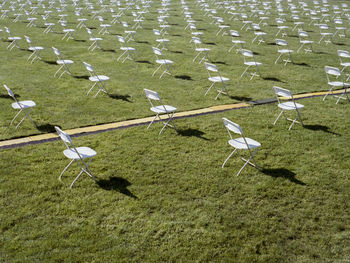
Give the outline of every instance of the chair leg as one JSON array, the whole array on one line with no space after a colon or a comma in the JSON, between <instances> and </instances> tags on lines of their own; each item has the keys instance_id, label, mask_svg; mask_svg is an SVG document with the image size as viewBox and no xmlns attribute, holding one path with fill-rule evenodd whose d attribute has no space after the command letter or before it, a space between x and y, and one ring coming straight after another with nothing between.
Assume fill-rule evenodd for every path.
<instances>
[{"instance_id":1,"label":"chair leg","mask_svg":"<svg viewBox=\"0 0 350 263\"><path fill-rule=\"evenodd\" d=\"M333 92L333 90L334 86L333 85L325 96L324 95L323 101L325 101L326 97Z\"/></svg>"},{"instance_id":2,"label":"chair leg","mask_svg":"<svg viewBox=\"0 0 350 263\"><path fill-rule=\"evenodd\" d=\"M59 177L59 180L60 182L63 175L70 166L74 161L74 159L72 159L70 163L66 166L62 172Z\"/></svg>"},{"instance_id":3,"label":"chair leg","mask_svg":"<svg viewBox=\"0 0 350 263\"><path fill-rule=\"evenodd\" d=\"M247 72L250 67L249 65L248 65L241 75L240 77L241 79L246 72Z\"/></svg>"},{"instance_id":4,"label":"chair leg","mask_svg":"<svg viewBox=\"0 0 350 263\"><path fill-rule=\"evenodd\" d=\"M280 117L281 117L282 114L284 114L284 111L282 110L274 122L273 125L275 125Z\"/></svg>"},{"instance_id":5,"label":"chair leg","mask_svg":"<svg viewBox=\"0 0 350 263\"><path fill-rule=\"evenodd\" d=\"M281 52L275 61L275 64L277 64L278 60L281 58L282 54Z\"/></svg>"},{"instance_id":6,"label":"chair leg","mask_svg":"<svg viewBox=\"0 0 350 263\"><path fill-rule=\"evenodd\" d=\"M61 65L59 69L58 69L54 75L55 78L56 76L61 69L62 69L64 65Z\"/></svg>"},{"instance_id":7,"label":"chair leg","mask_svg":"<svg viewBox=\"0 0 350 263\"><path fill-rule=\"evenodd\" d=\"M149 129L149 128L153 123L159 116L159 114L157 114L148 126L147 129Z\"/></svg>"},{"instance_id":8,"label":"chair leg","mask_svg":"<svg viewBox=\"0 0 350 263\"><path fill-rule=\"evenodd\" d=\"M160 66L153 72L152 77L153 77L158 70L162 67L161 63Z\"/></svg>"},{"instance_id":9,"label":"chair leg","mask_svg":"<svg viewBox=\"0 0 350 263\"><path fill-rule=\"evenodd\" d=\"M226 163L236 151L238 149L235 149L226 159L222 165L222 167L223 169Z\"/></svg>"},{"instance_id":10,"label":"chair leg","mask_svg":"<svg viewBox=\"0 0 350 263\"><path fill-rule=\"evenodd\" d=\"M205 97L213 86L214 86L215 82L212 82L211 86L208 88L205 94Z\"/></svg>"}]
</instances>

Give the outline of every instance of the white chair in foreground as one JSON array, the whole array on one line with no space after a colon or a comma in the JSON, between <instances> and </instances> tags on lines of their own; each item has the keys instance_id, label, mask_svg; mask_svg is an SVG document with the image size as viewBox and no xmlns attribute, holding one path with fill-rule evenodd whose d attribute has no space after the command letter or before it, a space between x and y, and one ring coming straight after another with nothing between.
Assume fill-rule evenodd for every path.
<instances>
[{"instance_id":1,"label":"white chair in foreground","mask_svg":"<svg viewBox=\"0 0 350 263\"><path fill-rule=\"evenodd\" d=\"M243 166L241 168L236 175L237 176L240 174L247 164L249 164L258 169L260 169L259 168L254 158L255 155L257 151L261 145L260 143L250 138L244 136L243 131L239 125L223 117L223 121L226 128L229 134L230 138L229 142L228 140L229 145L233 147L234 151L229 155L222 166L223 169L226 163L236 151L240 158L240 159L245 162ZM240 153L241 150L248 150L249 152L249 158L247 159L243 158L241 154ZM238 134L243 137L237 138L233 138L233 133ZM250 161L252 160L253 162Z\"/></svg>"},{"instance_id":2,"label":"white chair in foreground","mask_svg":"<svg viewBox=\"0 0 350 263\"><path fill-rule=\"evenodd\" d=\"M28 36L24 36L26 41L28 44L29 45L28 50L32 52L32 54L28 57L27 61L29 61L33 56L33 60L32 58L31 63L33 63L36 58L37 60L37 58L41 60L40 53L44 48L40 46L32 46L32 42L30 38Z\"/></svg>"},{"instance_id":3,"label":"white chair in foreground","mask_svg":"<svg viewBox=\"0 0 350 263\"><path fill-rule=\"evenodd\" d=\"M159 66L154 72L153 71L152 78L160 68L164 66L165 68L163 72L160 76L159 78L162 78L164 74L172 75L170 71L170 65L173 64L173 60L163 59L159 57L162 56L162 52L159 48L153 47L152 48L154 53L156 57L156 63L160 65Z\"/></svg>"},{"instance_id":4,"label":"white chair in foreground","mask_svg":"<svg viewBox=\"0 0 350 263\"><path fill-rule=\"evenodd\" d=\"M209 48L202 47L200 46L202 43L201 39L197 37L192 37L192 38L194 45L194 49L197 53L198 54L194 57L193 61L194 63L199 56L200 58L199 64L203 61L207 61L209 59L208 54L210 50Z\"/></svg>"},{"instance_id":5,"label":"white chair in foreground","mask_svg":"<svg viewBox=\"0 0 350 263\"><path fill-rule=\"evenodd\" d=\"M95 178L88 167L93 158L97 155L96 151L88 147L75 147L70 137L66 132L62 131L59 127L55 126L55 129L67 148L67 149L63 151L63 153L67 158L71 160L70 162L64 169L60 175L59 178L60 182L63 175L73 162L76 161L81 170L80 172L73 181L70 186L70 188L72 188L74 184L80 176L82 173L86 173L88 175L95 181L97 180ZM85 159L89 160L86 163Z\"/></svg>"},{"instance_id":6,"label":"white chair in foreground","mask_svg":"<svg viewBox=\"0 0 350 263\"><path fill-rule=\"evenodd\" d=\"M96 49L96 48L101 49L101 47L99 43L99 42L103 40L102 38L98 37L94 37L93 33L92 33L91 29L90 29L86 27L86 29L89 35L89 41L91 41L92 42L90 46L89 45L88 50L92 51Z\"/></svg>"},{"instance_id":7,"label":"white chair in foreground","mask_svg":"<svg viewBox=\"0 0 350 263\"><path fill-rule=\"evenodd\" d=\"M229 48L228 53L229 51L230 53L233 48L236 48L236 53L241 52L242 48L243 50L244 48L245 41L241 40L241 37L238 31L234 30L230 30L230 35L232 38L232 45L230 49ZM237 47L238 44L241 47Z\"/></svg>"},{"instance_id":8,"label":"white chair in foreground","mask_svg":"<svg viewBox=\"0 0 350 263\"><path fill-rule=\"evenodd\" d=\"M206 95L215 84L216 83L221 83L222 85L223 86L219 89L221 90L217 90L218 93L215 99L216 100L219 96L221 94L229 95L228 94L226 90L226 82L230 80L229 78L223 77L221 75L216 65L205 62L205 67L208 73L208 80L212 82L211 86L208 88L205 94ZM213 76L212 77L211 72L218 74L218 76Z\"/></svg>"},{"instance_id":9,"label":"white chair in foreground","mask_svg":"<svg viewBox=\"0 0 350 263\"><path fill-rule=\"evenodd\" d=\"M337 52L340 62L341 67L342 65L341 73L348 67L350 66L350 52L348 51L342 50L338 50ZM348 80L350 76L349 76L347 80Z\"/></svg>"},{"instance_id":10,"label":"white chair in foreground","mask_svg":"<svg viewBox=\"0 0 350 263\"><path fill-rule=\"evenodd\" d=\"M94 97L95 97L102 91L108 94L108 92L105 87L105 83L104 82L109 80L110 78L104 75L97 75L93 67L89 64L85 62L83 62L83 63L90 75L89 80L93 82L95 82L94 83L87 93L87 95L91 92L94 87L97 86L99 90L98 91L95 95Z\"/></svg>"},{"instance_id":11,"label":"white chair in foreground","mask_svg":"<svg viewBox=\"0 0 350 263\"><path fill-rule=\"evenodd\" d=\"M313 41L309 39L309 36L307 32L305 31L298 31L298 35L300 44L299 48L297 49L297 53L306 45L310 46L308 47L310 48L304 48L305 53L309 52L313 52L313 46L312 48Z\"/></svg>"},{"instance_id":12,"label":"white chair in foreground","mask_svg":"<svg viewBox=\"0 0 350 263\"><path fill-rule=\"evenodd\" d=\"M125 38L121 36L117 36L120 44L120 49L123 53L118 57L117 61L118 61L125 55L126 55L122 62L123 63L128 59L134 61L133 56L135 49L136 48L130 47L125 46Z\"/></svg>"},{"instance_id":13,"label":"white chair in foreground","mask_svg":"<svg viewBox=\"0 0 350 263\"><path fill-rule=\"evenodd\" d=\"M251 76L250 80L251 80L256 76L261 76L260 71L260 65L261 67L262 63L256 61L254 55L252 51L244 49L241 50L244 62L244 65L247 66L246 68L241 75L240 78L242 78L244 74L248 72L248 71L251 67L255 67L256 70L254 72L250 72Z\"/></svg>"},{"instance_id":14,"label":"white chair in foreground","mask_svg":"<svg viewBox=\"0 0 350 263\"><path fill-rule=\"evenodd\" d=\"M290 49L289 49L287 41L282 39L276 39L276 43L278 50L276 51L280 54L279 55L275 61L275 63L276 65L280 58L281 60L283 55L287 55L288 57L287 59L283 59L285 65L290 62L293 63L292 54L294 51Z\"/></svg>"},{"instance_id":15,"label":"white chair in foreground","mask_svg":"<svg viewBox=\"0 0 350 263\"><path fill-rule=\"evenodd\" d=\"M159 135L162 133L166 126L173 127L176 129L175 123L174 125L173 120L174 113L178 109L172 106L166 105L162 102L162 101L158 93L154 91L146 89L144 89L144 92L147 98L151 105L151 106L150 110L155 113L157 114L148 126L147 129L151 126L156 119L158 119L164 124L162 128L159 133ZM167 115L167 120L160 117L160 113L161 114ZM170 123L171 121L172 125L168 123Z\"/></svg>"},{"instance_id":16,"label":"white chair in foreground","mask_svg":"<svg viewBox=\"0 0 350 263\"><path fill-rule=\"evenodd\" d=\"M7 49L11 50L10 51L15 47L19 48L18 43L22 38L21 37L13 36L12 36L10 31L9 28L5 27L5 31L6 31L8 35L8 39L11 43L7 46Z\"/></svg>"},{"instance_id":17,"label":"white chair in foreground","mask_svg":"<svg viewBox=\"0 0 350 263\"><path fill-rule=\"evenodd\" d=\"M325 100L327 96L331 94L333 97L337 97L338 99L336 102L337 105L340 100L341 99L346 99L350 101L349 97L347 93L347 88L349 88L350 87L350 83L345 83L342 75L340 70L337 68L333 67L325 66L325 71L327 79L327 82L330 87L328 93L324 96L323 101ZM335 95L333 92L334 87L335 88L340 88L344 89L343 92L339 95Z\"/></svg>"},{"instance_id":18,"label":"white chair in foreground","mask_svg":"<svg viewBox=\"0 0 350 263\"><path fill-rule=\"evenodd\" d=\"M73 64L74 62L71 60L62 60L60 57L61 53L60 52L57 48L53 47L52 48L58 60L55 62L59 65L61 65L59 69L58 69L54 75L55 78L56 76L61 69L64 69L62 73L60 74L59 79L65 73L72 75L71 70L70 72L69 66Z\"/></svg>"},{"instance_id":19,"label":"white chair in foreground","mask_svg":"<svg viewBox=\"0 0 350 263\"><path fill-rule=\"evenodd\" d=\"M292 122L288 130L290 130L294 124L295 123L299 123L303 126L301 115L299 110L305 107L303 105L295 102L292 94L290 90L285 89L275 86L273 88L278 102L278 106L281 110L280 114L278 116L274 122L274 126L278 120L281 116L283 114L286 119L287 120ZM285 111L292 111L290 110L296 111L297 115L295 119L291 119L287 117ZM282 99L285 100L289 100L284 102L283 102ZM300 122L298 120L299 118Z\"/></svg>"},{"instance_id":20,"label":"white chair in foreground","mask_svg":"<svg viewBox=\"0 0 350 263\"><path fill-rule=\"evenodd\" d=\"M24 120L25 118L29 118L35 126L36 127L37 127L36 123L31 119L30 114L30 113L35 106L36 106L35 102L31 101L32 100L23 101L19 101L15 98L14 93L6 86L8 85L4 85L4 86L7 91L9 96L13 98L15 101L12 105L11 104L12 108L19 111L12 120L10 124L10 127L21 112L24 112L26 114L18 124L17 123L16 130Z\"/></svg>"}]
</instances>

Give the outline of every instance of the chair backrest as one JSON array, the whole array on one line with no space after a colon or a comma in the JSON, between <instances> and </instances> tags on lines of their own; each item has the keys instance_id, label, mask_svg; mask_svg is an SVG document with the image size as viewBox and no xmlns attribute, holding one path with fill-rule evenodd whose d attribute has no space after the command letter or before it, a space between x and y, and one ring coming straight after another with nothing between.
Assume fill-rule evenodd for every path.
<instances>
[{"instance_id":1,"label":"chair backrest","mask_svg":"<svg viewBox=\"0 0 350 263\"><path fill-rule=\"evenodd\" d=\"M230 131L236 134L239 134L243 136L243 132L240 126L237 124L231 121L226 118L222 118L223 122L225 126L228 131L231 138L232 140L232 136L230 132Z\"/></svg>"},{"instance_id":2,"label":"chair backrest","mask_svg":"<svg viewBox=\"0 0 350 263\"><path fill-rule=\"evenodd\" d=\"M4 84L3 86L4 86L7 91L9 96L12 97L17 103L17 100L14 95L14 94L11 89L7 87L8 86Z\"/></svg>"},{"instance_id":3,"label":"chair backrest","mask_svg":"<svg viewBox=\"0 0 350 263\"><path fill-rule=\"evenodd\" d=\"M60 52L57 48L53 47L52 48L56 56L59 58L60 54Z\"/></svg>"},{"instance_id":4,"label":"chair backrest","mask_svg":"<svg viewBox=\"0 0 350 263\"><path fill-rule=\"evenodd\" d=\"M96 78L99 79L99 77L96 73L92 65L89 64L85 62L83 62L84 65L88 72L89 72L90 76L94 77L98 77Z\"/></svg>"},{"instance_id":5,"label":"chair backrest","mask_svg":"<svg viewBox=\"0 0 350 263\"><path fill-rule=\"evenodd\" d=\"M202 43L201 39L197 37L192 37L192 42L196 45L198 45Z\"/></svg>"},{"instance_id":6,"label":"chair backrest","mask_svg":"<svg viewBox=\"0 0 350 263\"><path fill-rule=\"evenodd\" d=\"M242 49L241 52L244 57L253 57L253 52L249 50L246 49Z\"/></svg>"},{"instance_id":7,"label":"chair backrest","mask_svg":"<svg viewBox=\"0 0 350 263\"><path fill-rule=\"evenodd\" d=\"M276 45L279 46L287 46L288 44L286 40L282 39L276 39Z\"/></svg>"},{"instance_id":8,"label":"chair backrest","mask_svg":"<svg viewBox=\"0 0 350 263\"><path fill-rule=\"evenodd\" d=\"M162 52L159 48L153 47L152 46L153 51L156 56L162 56Z\"/></svg>"},{"instance_id":9,"label":"chair backrest","mask_svg":"<svg viewBox=\"0 0 350 263\"><path fill-rule=\"evenodd\" d=\"M286 89L275 86L273 88L276 95L278 99L278 101L280 97L284 97L289 99L293 98L291 91Z\"/></svg>"},{"instance_id":10,"label":"chair backrest","mask_svg":"<svg viewBox=\"0 0 350 263\"><path fill-rule=\"evenodd\" d=\"M65 132L61 130L58 126L56 126L54 127L60 137L67 147L70 148L67 146L72 144L72 142L71 137Z\"/></svg>"},{"instance_id":11,"label":"chair backrest","mask_svg":"<svg viewBox=\"0 0 350 263\"><path fill-rule=\"evenodd\" d=\"M160 36L161 34L159 30L157 29L153 29L154 36L155 35Z\"/></svg>"},{"instance_id":12,"label":"chair backrest","mask_svg":"<svg viewBox=\"0 0 350 263\"><path fill-rule=\"evenodd\" d=\"M339 77L341 75L341 71L337 68L335 67L325 66L325 71L328 79L328 75L332 75L336 77Z\"/></svg>"},{"instance_id":13,"label":"chair backrest","mask_svg":"<svg viewBox=\"0 0 350 263\"><path fill-rule=\"evenodd\" d=\"M117 37L119 42L120 42L121 45L125 43L125 38L123 36L119 36L119 34Z\"/></svg>"},{"instance_id":14,"label":"chair backrest","mask_svg":"<svg viewBox=\"0 0 350 263\"><path fill-rule=\"evenodd\" d=\"M240 37L240 35L238 31L234 30L230 30L230 32L229 32L232 37Z\"/></svg>"},{"instance_id":15,"label":"chair backrest","mask_svg":"<svg viewBox=\"0 0 350 263\"><path fill-rule=\"evenodd\" d=\"M26 41L30 46L32 42L31 40L28 36L24 35Z\"/></svg>"},{"instance_id":16,"label":"chair backrest","mask_svg":"<svg viewBox=\"0 0 350 263\"><path fill-rule=\"evenodd\" d=\"M207 69L208 73L210 71L214 72L218 72L218 69L216 65L209 63L205 62L204 64L206 69Z\"/></svg>"},{"instance_id":17,"label":"chair backrest","mask_svg":"<svg viewBox=\"0 0 350 263\"><path fill-rule=\"evenodd\" d=\"M160 95L156 92L148 89L144 89L144 92L146 96L149 100L154 100L159 101L161 100Z\"/></svg>"},{"instance_id":18,"label":"chair backrest","mask_svg":"<svg viewBox=\"0 0 350 263\"><path fill-rule=\"evenodd\" d=\"M342 50L338 50L337 52L339 57L348 58L350 58L350 52L348 51Z\"/></svg>"},{"instance_id":19,"label":"chair backrest","mask_svg":"<svg viewBox=\"0 0 350 263\"><path fill-rule=\"evenodd\" d=\"M302 30L298 31L298 35L300 39L304 39L309 37L308 33L304 31L300 31Z\"/></svg>"}]
</instances>

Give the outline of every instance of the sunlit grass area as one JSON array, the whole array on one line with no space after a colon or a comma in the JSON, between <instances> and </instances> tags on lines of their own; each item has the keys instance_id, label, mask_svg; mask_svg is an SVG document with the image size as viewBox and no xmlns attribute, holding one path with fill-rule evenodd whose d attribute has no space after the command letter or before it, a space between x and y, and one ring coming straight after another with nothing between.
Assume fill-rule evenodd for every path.
<instances>
[{"instance_id":1,"label":"sunlit grass area","mask_svg":"<svg viewBox=\"0 0 350 263\"><path fill-rule=\"evenodd\" d=\"M320 34L317 25L309 25L310 16L300 14L300 20L305 22L304 28L314 42L314 53L296 52L299 46L299 38L296 30L292 31L295 22L287 15L284 25L289 26L288 36L283 37L294 51L293 56L294 63L285 66L281 63L273 64L278 56L275 39L283 36L275 36L278 30L275 18L279 16L274 6L270 9L269 19L261 23L262 30L267 33L265 43L251 42L255 36L253 30L240 30L242 26L242 19L231 19L232 15L223 8L217 9L217 16L224 18L224 24L240 32L242 40L246 41L245 48L254 51L256 61L261 62L261 77L255 77L252 81L248 75L239 78L245 68L241 54L229 50L232 44L230 35L217 35L218 27L213 16L205 15L206 11L194 1L187 1L198 31L202 33L202 46L210 48L209 61L217 65L222 75L231 79L226 85L230 96L221 95L218 100L214 99L217 93L215 87L204 97L205 92L210 85L204 65L192 61L196 54L190 29L185 29L188 24L180 1L172 1L168 17L169 33L163 37L169 39L168 50L163 50L164 57L173 61L172 76L166 75L159 80L159 73L152 77L153 72L157 66L151 47L158 45L152 29L159 29L158 10L163 6L155 0L144 15L143 27L138 29L133 40L125 44L135 48L135 62L128 60L124 63L116 60L122 54L116 35L125 35L125 29L121 23L111 24L113 14L107 10L99 13L106 23L110 23L109 34L99 35L100 23L98 19L93 18L91 10L82 9L79 16L75 15L75 6L67 5L61 13L54 9L47 20L56 24L48 35L43 33L46 27L41 16L46 13L40 7L32 17L37 18L36 26L28 27L27 17L23 16L19 22L13 22L16 13L10 10L6 18L0 20L0 26L3 30L0 52L2 60L0 81L13 90L19 100L32 100L37 104L31 115L39 127L34 127L30 122L26 122L17 130L8 126L15 114L10 105L12 101L2 87L0 101L2 121L0 125L1 139L13 138L53 131L53 125L59 125L64 129L80 127L142 117L150 115L148 104L143 92L144 87L158 91L166 102L177 107L181 111L206 107L214 105L235 103L273 97L272 86L278 85L291 90L295 93L328 90L324 69L325 65L340 67L337 50L346 48L350 43L348 37L335 36L332 43L326 45L323 41L319 45ZM82 63L84 61L92 65L97 73L111 77L106 86L109 94L100 93L95 99L96 88L88 95L86 95L92 84L88 79L89 75ZM65 74L59 79L53 76L59 66L55 64L57 59L52 50L53 46L61 50L61 59L70 59L75 62L70 68L73 76ZM78 23L77 19L82 17L87 18L86 25L92 29L94 35L103 39L100 43L101 49L88 51L91 41L85 28L76 28ZM41 53L42 60L37 60L32 64L26 60L30 54L24 35L31 37L33 46L41 46L45 49ZM67 15L67 28L75 29L72 40L63 40L63 28L58 21L62 12ZM20 49L15 48L11 51L5 48L10 44L4 26L9 28L12 36L23 37L19 42ZM132 10L125 10L120 20L129 23L130 27L134 24ZM259 23L261 17L252 15L248 19L255 23ZM335 24L329 23L331 30L335 32ZM212 9L217 6L212 2ZM94 11L99 11L97 4ZM248 8L245 13L251 13Z\"/></svg>"},{"instance_id":2,"label":"sunlit grass area","mask_svg":"<svg viewBox=\"0 0 350 263\"><path fill-rule=\"evenodd\" d=\"M350 255L349 158L350 138L350 102L341 100L338 104L330 95L324 102L320 96L297 101L306 107L301 111L304 127L297 123L288 132L289 123L283 117L273 126L279 112L276 103L257 105L241 109L175 120L177 130L168 127L158 136L162 125L156 122L147 130L145 125L73 138L75 146L88 146L98 153L89 166L97 182L83 174L72 188L68 188L81 169L74 163L59 182L58 177L69 161L63 156L64 144L59 140L0 151L1 189L0 193L1 207L0 219L1 233L0 262L327 262L348 262ZM221 105L269 99L274 97L273 85L286 88L297 94L329 90L324 69L326 65L341 68L336 50L347 50L350 44L348 34L337 33L328 44L322 41L317 22L328 23L330 32L336 33L336 19L342 19L342 26L349 26L345 1L308 1L258 2L174 1L102 1L80 2L62 1L4 2L1 7L0 20L1 35L0 44L0 82L11 88L19 100L33 100L37 105L30 114L38 127L26 119L18 129L9 125L16 112L11 107L12 100L2 86L0 93L0 140L54 132L54 126L69 129L152 116L149 104L143 92L145 88L158 91L164 102L182 111ZM240 124L246 136L262 143L255 157L260 169L246 166L240 176L235 176L244 163L234 154L223 169L222 164L233 149L228 143L229 137L222 121L223 117ZM204 63L192 62L196 54L189 23L194 23L198 32L202 32L202 46L210 48L208 61L216 65L222 76L229 78L227 86L228 95L221 94L215 101L217 85L205 96L206 91L210 85ZM245 68L242 55L234 49L228 52L232 45L232 36L217 34L221 24L239 32L246 48L254 52L255 60L262 63L261 76L250 79L250 75L240 77ZM163 50L164 58L172 60L171 74L159 79L161 71L151 77L158 65L151 48L157 44L153 29L161 29L159 18L165 15L168 27L168 49ZM134 61L116 61L122 52L117 38L135 25L133 12L144 11L142 28L136 29L135 39L125 44L135 48ZM92 84L82 61L91 64L97 72L111 78L106 84L107 94L102 92L94 98L98 88L86 95ZM313 41L313 52L296 52L300 45L292 14L298 14L304 29ZM284 38L293 51L293 63L275 63L278 54L275 38ZM70 68L72 75L65 74L60 78L53 76L59 68L52 47L59 48L62 58L75 61ZM102 37L101 49L87 50L91 43L85 27L78 28L78 18L87 18L86 24L96 37ZM246 20L259 24L266 35L264 43L253 42L254 30L241 27ZM31 37L33 46L42 46L41 59L31 63L26 61L30 53L24 35ZM63 27L58 21L63 18L74 31L73 39L63 40ZM18 48L6 49L10 43L5 27L9 28L11 35L21 37ZM289 29L286 36L278 35L278 16ZM99 15L109 26L109 34L99 34L100 24ZM113 16L123 10L120 20L130 24L127 29L120 23L112 24ZM47 22L55 23L51 33L43 34ZM28 27L28 17L37 18L35 27ZM23 17L14 22L19 13ZM320 18L311 24L311 18ZM42 15L49 15L44 22ZM291 119L295 112L289 112Z\"/></svg>"},{"instance_id":3,"label":"sunlit grass area","mask_svg":"<svg viewBox=\"0 0 350 263\"><path fill-rule=\"evenodd\" d=\"M344 103L335 105L333 99L322 102L320 98L299 100L306 108L302 111L305 127L296 124L291 131L287 131L289 124L284 119L272 126L278 111L276 105L267 105L176 121L178 132L167 128L162 136L158 136L160 124L153 124L149 130L144 126L107 132L102 134L73 138L77 146L89 146L99 153L89 166L97 179L97 183L84 174L71 190L69 186L79 171L77 165L69 169L60 184L58 176L68 162L62 154L64 146L61 141L1 151L1 198L2 260L14 262L33 261L85 261L156 262L166 261L207 262L229 262L233 261L252 262L346 262L350 255L349 180L349 109ZM255 156L261 168L260 172L251 166L246 167L238 178L235 175L243 163L235 154L222 170L221 165L232 149L227 143L228 135L222 122L223 116L240 124L247 136L260 142L262 146Z\"/></svg>"}]
</instances>

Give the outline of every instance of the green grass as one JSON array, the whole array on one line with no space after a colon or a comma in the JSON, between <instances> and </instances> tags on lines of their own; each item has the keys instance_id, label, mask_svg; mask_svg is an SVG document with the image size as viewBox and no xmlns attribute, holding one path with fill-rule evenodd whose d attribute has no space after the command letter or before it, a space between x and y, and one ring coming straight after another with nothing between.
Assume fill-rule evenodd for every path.
<instances>
[{"instance_id":1,"label":"green grass","mask_svg":"<svg viewBox=\"0 0 350 263\"><path fill-rule=\"evenodd\" d=\"M99 153L89 166L97 179L97 184L84 174L71 190L69 186L80 169L73 165L64 176L62 182L57 181L59 175L68 162L62 153L64 145L59 141L0 151L0 196L1 204L0 223L1 229L0 262L301 262L348 262L350 257L349 159L350 135L349 103L342 101L337 105L332 97L323 102L320 97L300 100L305 106L302 113L305 126L295 125L291 131L287 131L289 124L282 119L273 127L278 110L275 104L258 106L200 117L176 120L178 131L167 129L159 136L160 124L153 124L149 130L142 126L73 138L75 144L89 146ZM274 65L277 54L274 42L276 29L274 20L277 15L273 10L268 26L262 27L268 34L266 44L250 44L253 37L252 31L241 32L248 48L256 53L256 59L264 64L261 69L263 78L238 78L244 69L241 55L226 51L232 46L230 37L216 37L217 28L193 0L188 2L199 30L204 32L203 41L211 48L210 59L230 81L228 87L231 96L222 96L215 102L215 90L203 96L209 84L204 66L192 62L194 55L190 31L184 31L185 23L180 2L173 0L169 20L171 25L169 51L164 51L166 57L174 61L173 77L167 76L160 80L150 76L156 67L151 49L156 44L152 29L158 27L157 14L160 3L155 1L146 15L143 27L129 45L136 48L135 63L128 61L123 64L116 61L120 53L116 35L124 31L119 23L110 28L111 35L103 35L102 50L88 52L88 36L84 29L75 32L75 40L61 41L60 27L54 27L54 32L44 36L41 26L28 29L25 22L13 23L13 12L5 19L0 19L0 27L8 26L14 36L30 35L35 45L43 46L42 60L31 64L26 62L29 53L23 40L20 44L23 49L5 50L8 43L4 38L0 41L0 80L14 91L20 100L32 99L38 104L31 115L38 125L38 130L27 120L18 130L8 125L15 113L10 106L11 100L2 88L0 94L0 140L20 137L52 131L55 124L65 129L150 116L149 105L143 93L144 87L158 91L166 103L177 107L180 111L273 97L273 84L290 89L294 94L328 89L324 72L324 65L339 67L336 49L348 49L349 38L335 38L333 44L314 45L315 54L294 54L295 65ZM256 155L261 171L247 166L239 177L234 176L243 164L236 155L231 158L223 170L220 166L232 150L227 143L228 136L222 122L222 116L239 123L247 136L260 142L262 146ZM98 73L111 77L106 86L111 95L101 94L96 98L85 95L90 86L82 61L92 64ZM61 49L63 58L75 60L71 69L75 77L66 75L59 79L52 77L57 68L51 46ZM240 30L242 22L229 20L230 15L219 8L218 13L232 29ZM295 31L285 38L295 51L299 46ZM75 28L76 24L72 6L67 7L69 27ZM311 38L316 42L320 39L316 27L306 26ZM99 27L84 8L82 17L89 17L88 27ZM131 11L127 11L121 20L132 23ZM105 20L111 21L110 13L102 13ZM56 11L50 20L57 23L58 17ZM286 25L292 26L292 21L287 17ZM302 21L308 22L308 17L302 14ZM256 23L259 17L249 17ZM331 1L339 5L345 1ZM287 13L287 2L283 4Z\"/></svg>"},{"instance_id":2,"label":"green grass","mask_svg":"<svg viewBox=\"0 0 350 263\"><path fill-rule=\"evenodd\" d=\"M161 124L155 124L148 130L143 126L103 133L74 139L75 145L86 145L96 150L98 154L91 164L91 169L99 183L94 183L88 176L82 176L71 190L69 185L79 170L75 166L66 173L61 184L57 179L68 160L61 154L64 147L61 141L1 151L1 193L2 211L0 219L2 236L1 257L4 262L42 261L99 262L254 262L345 262L350 258L349 175L349 153L350 139L348 131L350 109L343 103L336 105L332 99L322 102L320 98L300 100L305 106L302 114L305 124L304 128L297 124L288 132L288 123L281 119L275 127L271 124L278 113L276 105L267 105L176 121L179 132L167 128L162 136L158 135ZM240 124L247 136L261 142L262 146L255 157L262 171L247 166L240 177L234 176L243 163L235 155L222 170L221 165L232 149L227 144L228 136L221 120L224 116Z\"/></svg>"},{"instance_id":3,"label":"green grass","mask_svg":"<svg viewBox=\"0 0 350 263\"><path fill-rule=\"evenodd\" d=\"M174 61L173 76L166 76L162 79L150 76L157 66L151 47L156 44L152 29L158 28L157 13L160 3L154 3L145 17L143 28L137 31L135 42L131 41L127 44L136 48L135 63L128 61L123 64L115 61L121 53L116 35L124 33L124 28L119 24L112 25L109 35L103 35L102 50L88 51L88 35L85 29L76 29L75 40L62 41L62 28L57 24L58 15L55 11L48 21L56 23L53 33L43 34L42 9L38 9L38 26L28 29L26 21L13 23L13 11L8 18L0 21L0 27L8 26L14 36L28 35L35 44L46 48L42 53L43 60L30 64L25 61L30 53L26 50L27 45L23 39L20 43L21 49L7 50L6 33L0 45L0 53L2 60L0 82L6 84L17 94L19 99L32 99L38 104L31 115L38 125L38 130L30 122L26 122L17 130L8 126L15 113L10 106L11 99L6 97L5 89L1 90L0 105L1 118L0 131L0 140L53 131L53 125L59 125L64 129L80 127L142 117L150 115L148 103L142 89L147 88L158 91L166 102L177 107L181 111L222 104L273 97L272 86L277 85L290 89L295 93L301 93L328 89L324 72L324 65L339 66L336 49L345 49L350 44L349 39L336 37L331 45L317 44L319 37L318 28L314 26L306 26L311 38L315 41L314 48L316 52L311 54L294 54L295 64L286 66L273 64L277 56L275 41L276 26L275 19L277 15L274 10L270 16L269 26L262 26L267 33L267 43L259 45L250 43L254 36L253 31L242 31L242 37L247 43L246 48L253 50L257 54L256 59L264 64L261 69L263 78L256 78L250 81L248 76L239 78L244 69L242 56L233 52L226 52L231 46L231 38L227 36L216 36L217 27L209 16L203 16L204 11L195 5L193 1L188 1L198 29L204 32L203 39L204 45L210 48L210 60L218 66L222 74L231 79L228 85L230 96L220 96L219 100L214 100L216 93L214 88L207 96L203 95L210 84L203 64L192 63L194 53L190 30L184 30L186 24L180 3L176 1L172 5L169 20L171 28L167 36L170 40L169 49L164 51L165 57ZM91 85L85 78L88 74L83 65L83 61L91 63L99 74L105 74L112 79L106 84L111 96L102 93L96 98L85 95ZM56 59L51 48L53 45L62 51L62 58L75 60L71 69L75 77L64 75L60 80L52 76L58 68L54 63ZM229 20L230 15L219 9L218 13L232 29L240 30L242 21ZM99 28L98 20L93 20L85 9L82 16L90 18L86 25L92 28L96 36ZM68 6L65 13L69 14L68 27L75 28L77 22L72 7ZM300 44L295 30L286 39L295 51ZM127 11L121 20L133 23L131 12ZM111 21L111 14L107 12L102 15L107 21ZM286 25L293 26L293 22L287 17ZM302 15L302 20L307 24L309 17ZM259 17L250 17L255 22L259 21ZM333 31L335 25L330 24Z\"/></svg>"}]
</instances>

